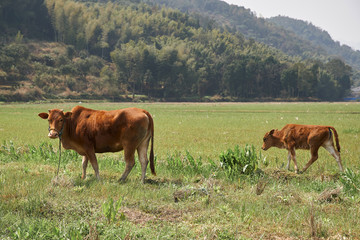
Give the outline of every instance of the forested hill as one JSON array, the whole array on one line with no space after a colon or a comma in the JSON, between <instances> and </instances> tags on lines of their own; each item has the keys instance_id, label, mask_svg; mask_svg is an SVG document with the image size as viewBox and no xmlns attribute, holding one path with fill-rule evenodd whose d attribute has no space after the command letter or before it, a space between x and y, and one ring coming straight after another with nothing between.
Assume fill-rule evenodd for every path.
<instances>
[{"instance_id":1,"label":"forested hill","mask_svg":"<svg viewBox=\"0 0 360 240\"><path fill-rule=\"evenodd\" d=\"M286 17L277 17L266 19L259 17L249 9L240 6L230 5L219 0L186 0L182 1L174 0L142 0L146 2L154 3L178 9L184 12L189 12L198 13L209 18L204 20L204 25L216 25L224 27L231 32L238 31L242 33L246 38L251 38L276 48L292 56L299 56L304 59L311 59L315 58L323 60L327 60L330 57L338 56L353 68L354 72L353 80L358 83L355 84L360 86L360 51L355 51L346 45L341 45L333 40L327 32L318 28L312 24Z\"/></svg>"},{"instance_id":2,"label":"forested hill","mask_svg":"<svg viewBox=\"0 0 360 240\"><path fill-rule=\"evenodd\" d=\"M249 9L240 6L230 5L220 0L186 0L182 1L172 0L141 0L148 3L157 4L181 10L184 12L197 13L206 18L203 18L203 27L221 27L226 29L230 32L239 32L249 39L252 38L259 42L263 42L267 45L277 48L287 54L294 56L305 56L306 54L313 53L320 55L325 53L324 49L318 46L313 45L299 37L294 33L283 28L270 23L263 18L259 18Z\"/></svg>"},{"instance_id":3,"label":"forested hill","mask_svg":"<svg viewBox=\"0 0 360 240\"><path fill-rule=\"evenodd\" d=\"M272 17L266 20L295 33L299 36L306 40L310 41L312 44L320 46L326 50L329 55L341 56L344 60L356 70L360 70L360 50L354 50L350 47L346 45L342 45L338 42L333 40L327 31L321 29L315 26L311 23L283 16ZM360 74L355 78L360 86Z\"/></svg>"},{"instance_id":4,"label":"forested hill","mask_svg":"<svg viewBox=\"0 0 360 240\"><path fill-rule=\"evenodd\" d=\"M240 32L222 27L207 16L199 14L185 13L150 3L146 4L138 0L105 1L45 0L6 0L0 6L0 31L6 33L0 37L0 101L27 100L50 98L65 98L122 100L127 99L132 100L140 95L146 99L203 101L208 100L246 101L257 100L340 100L347 95L351 84L351 68L338 58L323 59L315 58L302 59L288 55L251 38L246 38ZM252 21L244 21L244 25L251 26ZM216 0L214 3L225 4Z\"/></svg>"}]
</instances>

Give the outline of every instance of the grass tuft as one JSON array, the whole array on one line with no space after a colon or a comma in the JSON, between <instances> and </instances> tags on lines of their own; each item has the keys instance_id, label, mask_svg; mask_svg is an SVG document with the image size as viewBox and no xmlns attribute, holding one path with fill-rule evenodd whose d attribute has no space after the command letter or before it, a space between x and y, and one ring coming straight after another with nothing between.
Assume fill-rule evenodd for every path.
<instances>
[{"instance_id":1,"label":"grass tuft","mask_svg":"<svg viewBox=\"0 0 360 240\"><path fill-rule=\"evenodd\" d=\"M228 178L233 179L237 177L241 174L248 175L254 174L258 166L258 162L261 157L261 152L259 155L257 154L254 146L246 145L244 149L240 149L239 145L236 145L234 149L235 150L229 149L220 155L220 164L222 169L224 169L225 173Z\"/></svg>"}]
</instances>

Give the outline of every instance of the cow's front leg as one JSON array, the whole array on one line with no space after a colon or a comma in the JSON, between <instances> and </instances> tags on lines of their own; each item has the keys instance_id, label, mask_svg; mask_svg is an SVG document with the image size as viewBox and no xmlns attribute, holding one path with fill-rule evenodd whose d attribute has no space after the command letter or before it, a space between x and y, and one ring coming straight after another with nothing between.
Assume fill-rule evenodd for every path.
<instances>
[{"instance_id":1,"label":"cow's front leg","mask_svg":"<svg viewBox=\"0 0 360 240\"><path fill-rule=\"evenodd\" d=\"M83 172L82 175L82 179L85 179L86 177L86 171L88 163L88 158L85 156L83 156L82 163Z\"/></svg>"},{"instance_id":2,"label":"cow's front leg","mask_svg":"<svg viewBox=\"0 0 360 240\"><path fill-rule=\"evenodd\" d=\"M124 149L126 150L124 150L125 164L126 164L125 169L119 181L125 181L128 175L132 169L135 164L134 153L135 155L135 150Z\"/></svg>"},{"instance_id":3,"label":"cow's front leg","mask_svg":"<svg viewBox=\"0 0 360 240\"><path fill-rule=\"evenodd\" d=\"M291 151L288 151L288 160L287 167L286 165L287 170L290 170L290 166L291 156Z\"/></svg>"},{"instance_id":4,"label":"cow's front leg","mask_svg":"<svg viewBox=\"0 0 360 240\"><path fill-rule=\"evenodd\" d=\"M290 149L290 154L292 159L294 162L294 167L295 173L299 173L297 164L296 157L295 149L293 148Z\"/></svg>"},{"instance_id":5,"label":"cow's front leg","mask_svg":"<svg viewBox=\"0 0 360 240\"><path fill-rule=\"evenodd\" d=\"M99 169L95 153L94 151L88 151L86 156L89 161L90 159L90 162L94 170L96 178L99 179L100 179L99 174Z\"/></svg>"}]
</instances>

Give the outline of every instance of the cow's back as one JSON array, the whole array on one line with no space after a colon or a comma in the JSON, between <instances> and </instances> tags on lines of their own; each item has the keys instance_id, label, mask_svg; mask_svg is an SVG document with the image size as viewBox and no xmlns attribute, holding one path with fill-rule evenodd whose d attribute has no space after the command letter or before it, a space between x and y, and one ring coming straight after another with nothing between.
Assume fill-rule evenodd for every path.
<instances>
[{"instance_id":1,"label":"cow's back","mask_svg":"<svg viewBox=\"0 0 360 240\"><path fill-rule=\"evenodd\" d=\"M288 124L286 125L285 125L281 131L283 132L283 141L288 145L294 146L295 148L304 149L309 149L312 144L319 142L319 143L324 141L325 139L329 137L329 131L328 127L325 126L313 125Z\"/></svg>"}]
</instances>

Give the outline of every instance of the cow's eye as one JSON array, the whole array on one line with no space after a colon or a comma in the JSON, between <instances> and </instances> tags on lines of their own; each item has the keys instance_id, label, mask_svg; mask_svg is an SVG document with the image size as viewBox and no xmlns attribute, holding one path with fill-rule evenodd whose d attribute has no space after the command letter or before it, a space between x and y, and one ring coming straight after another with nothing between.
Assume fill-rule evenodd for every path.
<instances>
[{"instance_id":1,"label":"cow's eye","mask_svg":"<svg viewBox=\"0 0 360 240\"><path fill-rule=\"evenodd\" d=\"M62 120L64 119L60 119L60 122L64 121Z\"/></svg>"},{"instance_id":2,"label":"cow's eye","mask_svg":"<svg viewBox=\"0 0 360 240\"><path fill-rule=\"evenodd\" d=\"M263 138L264 143L266 140L266 138Z\"/></svg>"}]
</instances>

